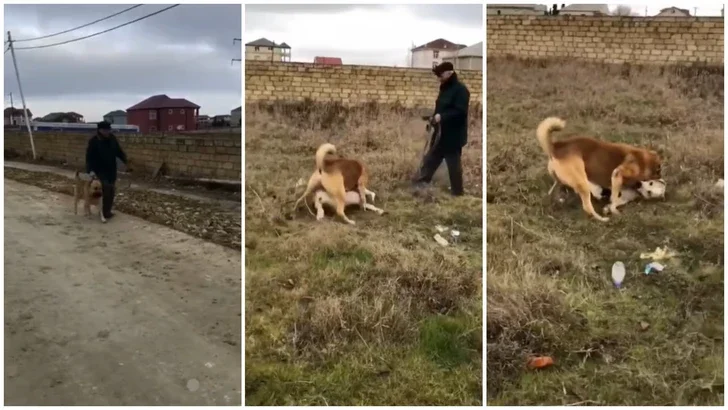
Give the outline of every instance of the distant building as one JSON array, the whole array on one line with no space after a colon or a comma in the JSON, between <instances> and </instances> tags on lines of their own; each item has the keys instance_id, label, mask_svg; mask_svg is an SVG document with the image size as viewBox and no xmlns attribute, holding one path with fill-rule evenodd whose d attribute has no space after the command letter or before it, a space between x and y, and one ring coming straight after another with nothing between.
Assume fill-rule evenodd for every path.
<instances>
[{"instance_id":1,"label":"distant building","mask_svg":"<svg viewBox=\"0 0 728 410\"><path fill-rule=\"evenodd\" d=\"M443 62L447 61L451 62L456 70L483 70L483 41L467 47L456 51L453 55L443 58Z\"/></svg>"},{"instance_id":2,"label":"distant building","mask_svg":"<svg viewBox=\"0 0 728 410\"><path fill-rule=\"evenodd\" d=\"M25 116L22 109L9 107L4 109L4 126L17 126L21 125L24 126L26 125ZM28 108L27 111L28 117L32 122L32 113Z\"/></svg>"},{"instance_id":3,"label":"distant building","mask_svg":"<svg viewBox=\"0 0 728 410\"><path fill-rule=\"evenodd\" d=\"M291 47L285 43L278 44L265 38L261 38L245 44L245 60L252 60L269 61L280 62L291 62Z\"/></svg>"},{"instance_id":4,"label":"distant building","mask_svg":"<svg viewBox=\"0 0 728 410\"><path fill-rule=\"evenodd\" d=\"M241 115L242 107L237 107L239 108L236 108L231 111L230 120L230 125L233 127L240 127L241 125Z\"/></svg>"},{"instance_id":5,"label":"distant building","mask_svg":"<svg viewBox=\"0 0 728 410\"><path fill-rule=\"evenodd\" d=\"M212 117L212 121L211 125L214 127L229 127L231 124L231 115L217 115Z\"/></svg>"},{"instance_id":6,"label":"distant building","mask_svg":"<svg viewBox=\"0 0 728 410\"><path fill-rule=\"evenodd\" d=\"M85 123L84 118L81 114L74 112L53 112L41 118L41 122L52 122L75 123Z\"/></svg>"},{"instance_id":7,"label":"distant building","mask_svg":"<svg viewBox=\"0 0 728 410\"><path fill-rule=\"evenodd\" d=\"M103 120L110 123L110 124L125 125L127 124L127 113L123 110L116 110L108 113L103 116Z\"/></svg>"},{"instance_id":8,"label":"distant building","mask_svg":"<svg viewBox=\"0 0 728 410\"><path fill-rule=\"evenodd\" d=\"M559 10L559 15L584 16L606 16L610 15L609 8L607 4L570 4Z\"/></svg>"},{"instance_id":9,"label":"distant building","mask_svg":"<svg viewBox=\"0 0 728 410\"><path fill-rule=\"evenodd\" d=\"M544 15L548 10L547 6L539 4L487 4L486 8L487 12L487 15Z\"/></svg>"},{"instance_id":10,"label":"distant building","mask_svg":"<svg viewBox=\"0 0 728 410\"><path fill-rule=\"evenodd\" d=\"M150 97L135 105L127 109L127 123L138 126L141 133L145 133L165 131L169 132L193 130L197 128L197 118L200 106L189 101L183 98L171 98L163 94Z\"/></svg>"},{"instance_id":11,"label":"distant building","mask_svg":"<svg viewBox=\"0 0 728 410\"><path fill-rule=\"evenodd\" d=\"M212 125L212 118L208 115L199 115L197 118L197 129L201 129L208 128Z\"/></svg>"},{"instance_id":12,"label":"distant building","mask_svg":"<svg viewBox=\"0 0 728 410\"><path fill-rule=\"evenodd\" d=\"M318 56L314 58L314 64L327 65L333 65L338 66L343 64L341 58L335 57L320 57Z\"/></svg>"},{"instance_id":13,"label":"distant building","mask_svg":"<svg viewBox=\"0 0 728 410\"><path fill-rule=\"evenodd\" d=\"M691 17L689 10L675 7L668 7L670 8L665 8L660 11L655 17Z\"/></svg>"},{"instance_id":14,"label":"distant building","mask_svg":"<svg viewBox=\"0 0 728 410\"><path fill-rule=\"evenodd\" d=\"M453 43L441 38L417 47L416 47L411 50L411 56L410 67L415 68L431 68L443 62L443 58L450 57L457 51L466 47L465 45Z\"/></svg>"}]
</instances>

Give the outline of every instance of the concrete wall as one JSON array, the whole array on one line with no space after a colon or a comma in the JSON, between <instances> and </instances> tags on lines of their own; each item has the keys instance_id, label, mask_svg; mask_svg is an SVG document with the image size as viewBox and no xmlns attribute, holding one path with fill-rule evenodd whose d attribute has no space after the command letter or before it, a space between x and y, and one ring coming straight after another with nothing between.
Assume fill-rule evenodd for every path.
<instances>
[{"instance_id":1,"label":"concrete wall","mask_svg":"<svg viewBox=\"0 0 728 410\"><path fill-rule=\"evenodd\" d=\"M116 135L126 153L135 172L153 172L162 162L166 163L168 175L198 178L210 178L232 180L241 180L241 133L225 134L214 134L210 133L191 136L166 136ZM90 134L39 132L33 134L37 155L44 160L66 162L74 166L83 167L85 163L85 151ZM21 155L31 157L32 153L27 132L5 132L4 151L12 150Z\"/></svg>"},{"instance_id":2,"label":"concrete wall","mask_svg":"<svg viewBox=\"0 0 728 410\"><path fill-rule=\"evenodd\" d=\"M429 69L422 69L343 65L345 66L327 66L299 63L277 63L245 61L245 100L246 104L303 101L307 98L314 102L329 103L336 102L348 107L358 106L373 102L380 104L398 104L407 108L433 108L438 92L439 82ZM471 106L482 104L482 71L458 71L459 79L467 86L471 94Z\"/></svg>"},{"instance_id":3,"label":"concrete wall","mask_svg":"<svg viewBox=\"0 0 728 410\"><path fill-rule=\"evenodd\" d=\"M513 56L521 58L551 58L558 57L573 58L603 63L624 63L670 65L700 62L712 65L723 65L723 19L715 17L679 18L548 16L489 16L487 18L487 57Z\"/></svg>"}]
</instances>

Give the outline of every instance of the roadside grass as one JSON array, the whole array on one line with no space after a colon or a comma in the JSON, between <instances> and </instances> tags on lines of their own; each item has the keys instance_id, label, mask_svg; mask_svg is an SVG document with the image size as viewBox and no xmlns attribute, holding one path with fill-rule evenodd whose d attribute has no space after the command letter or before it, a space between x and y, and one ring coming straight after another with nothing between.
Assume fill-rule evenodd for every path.
<instances>
[{"instance_id":1,"label":"roadside grass","mask_svg":"<svg viewBox=\"0 0 728 410\"><path fill-rule=\"evenodd\" d=\"M487 401L489 405L557 405L570 404L619 405L724 405L723 342L724 237L723 192L714 186L723 175L723 73L690 71L680 73L633 67L612 68L567 62L537 63L501 59L488 61L487 118ZM665 201L642 201L626 205L620 215L603 224L587 217L573 191L556 194L567 200L562 203L546 195L552 181L546 171L546 159L535 138L536 125L550 115L566 119L567 129L559 135L574 133L657 148L664 155L668 192ZM668 246L679 255L664 262L665 271L646 276L642 272L648 260L640 260L640 254L657 248ZM616 290L610 280L611 265L621 259L629 271L622 290ZM524 364L530 355L552 355L556 365L541 371L528 370Z\"/></svg>"},{"instance_id":2,"label":"roadside grass","mask_svg":"<svg viewBox=\"0 0 728 410\"><path fill-rule=\"evenodd\" d=\"M298 108L280 107L269 110L250 105L246 110L246 215L246 300L246 405L478 405L482 403L482 155L482 129L479 118L471 125L470 142L463 155L467 196L452 199L446 191L447 175L437 174L435 187L422 196L413 196L408 187L410 176L416 168L425 138L424 124L415 117L392 111L334 113L335 107ZM315 149L323 142L334 143L341 155L362 159L371 173L370 189L377 193L375 204L388 212L381 216L349 207L346 214L358 223L352 228L329 214L320 223L303 207L294 215L293 202L303 189L294 190L297 179L310 177ZM443 249L433 239L436 223L460 229L462 241Z\"/></svg>"}]
</instances>

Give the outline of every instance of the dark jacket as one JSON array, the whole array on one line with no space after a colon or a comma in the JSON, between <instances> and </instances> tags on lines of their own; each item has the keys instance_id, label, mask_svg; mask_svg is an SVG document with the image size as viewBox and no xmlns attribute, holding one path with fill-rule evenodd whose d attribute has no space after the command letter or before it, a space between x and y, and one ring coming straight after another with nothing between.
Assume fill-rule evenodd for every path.
<instances>
[{"instance_id":1,"label":"dark jacket","mask_svg":"<svg viewBox=\"0 0 728 410\"><path fill-rule=\"evenodd\" d=\"M459 81L456 74L454 72L451 77L445 82L440 85L440 90L436 101L435 114L440 114L441 119L440 122L442 129L441 136L436 148L449 152L455 151L461 148L467 144L468 121L468 117L470 93L466 86Z\"/></svg>"},{"instance_id":2,"label":"dark jacket","mask_svg":"<svg viewBox=\"0 0 728 410\"><path fill-rule=\"evenodd\" d=\"M92 171L102 180L112 183L116 181L117 175L117 164L116 159L118 158L125 164L127 164L127 158L118 141L112 133L107 138L97 134L89 140L86 153L86 169L87 173Z\"/></svg>"}]
</instances>

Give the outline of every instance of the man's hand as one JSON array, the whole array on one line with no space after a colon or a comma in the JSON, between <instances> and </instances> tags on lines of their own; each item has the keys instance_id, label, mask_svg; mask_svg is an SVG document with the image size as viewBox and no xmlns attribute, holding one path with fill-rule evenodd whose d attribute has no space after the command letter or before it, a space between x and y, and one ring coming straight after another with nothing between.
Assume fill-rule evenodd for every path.
<instances>
[{"instance_id":1,"label":"man's hand","mask_svg":"<svg viewBox=\"0 0 728 410\"><path fill-rule=\"evenodd\" d=\"M438 124L436 123L440 123L441 119L441 118L440 114L435 114L435 116L433 118L433 123Z\"/></svg>"}]
</instances>

